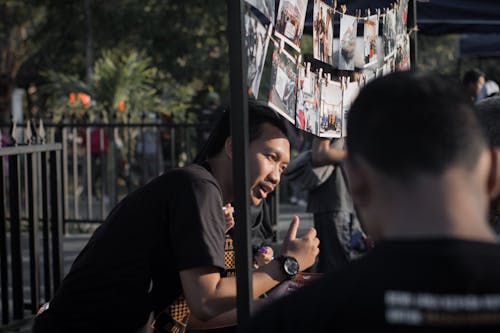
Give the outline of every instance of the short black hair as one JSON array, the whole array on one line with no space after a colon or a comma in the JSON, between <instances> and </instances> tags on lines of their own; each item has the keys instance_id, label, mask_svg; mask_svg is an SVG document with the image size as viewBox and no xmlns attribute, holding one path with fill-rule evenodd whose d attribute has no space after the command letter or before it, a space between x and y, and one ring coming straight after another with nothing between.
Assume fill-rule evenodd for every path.
<instances>
[{"instance_id":1,"label":"short black hair","mask_svg":"<svg viewBox=\"0 0 500 333\"><path fill-rule=\"evenodd\" d=\"M488 98L482 100L477 104L475 106L478 118L481 125L488 140L490 145L496 147L500 147L500 96L496 96Z\"/></svg>"},{"instance_id":2,"label":"short black hair","mask_svg":"<svg viewBox=\"0 0 500 333\"><path fill-rule=\"evenodd\" d=\"M264 102L260 101L250 100L248 104L249 132L249 138L250 142L260 137L262 133L261 125L264 123L268 123L276 127L289 139L289 132L284 119ZM230 135L230 111L227 107L218 120L209 138L200 152L193 162L198 163L214 156L222 150L226 140Z\"/></svg>"},{"instance_id":3,"label":"short black hair","mask_svg":"<svg viewBox=\"0 0 500 333\"><path fill-rule=\"evenodd\" d=\"M470 83L476 83L479 79L481 77L485 77L485 73L480 70L476 68L473 68L465 72L463 77L462 82L464 85L468 85Z\"/></svg>"},{"instance_id":4,"label":"short black hair","mask_svg":"<svg viewBox=\"0 0 500 333\"><path fill-rule=\"evenodd\" d=\"M452 165L461 165L470 170L474 167L482 150L486 145L484 137L474 113L472 104L461 85L444 77L426 73L400 72L373 81L363 88L351 108L347 125L347 148L349 157L361 156L380 172L402 180L408 179L419 173L439 174Z\"/></svg>"}]
</instances>

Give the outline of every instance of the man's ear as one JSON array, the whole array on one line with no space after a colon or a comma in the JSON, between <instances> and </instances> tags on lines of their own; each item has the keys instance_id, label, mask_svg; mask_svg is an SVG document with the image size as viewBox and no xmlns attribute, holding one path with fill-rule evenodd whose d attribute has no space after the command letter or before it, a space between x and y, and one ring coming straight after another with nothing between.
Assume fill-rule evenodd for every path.
<instances>
[{"instance_id":1,"label":"man's ear","mask_svg":"<svg viewBox=\"0 0 500 333\"><path fill-rule=\"evenodd\" d=\"M370 182L368 180L368 171L365 166L363 160L355 157L348 157L345 161L345 165L348 177L350 189L353 200L358 207L361 208L365 207L369 202L371 194Z\"/></svg>"},{"instance_id":2,"label":"man's ear","mask_svg":"<svg viewBox=\"0 0 500 333\"><path fill-rule=\"evenodd\" d=\"M224 151L226 155L231 161L232 159L232 139L230 135L226 140L224 146Z\"/></svg>"},{"instance_id":3,"label":"man's ear","mask_svg":"<svg viewBox=\"0 0 500 333\"><path fill-rule=\"evenodd\" d=\"M491 200L498 198L500 195L500 147L494 147L490 149L491 161L491 166L489 171L487 189Z\"/></svg>"}]
</instances>

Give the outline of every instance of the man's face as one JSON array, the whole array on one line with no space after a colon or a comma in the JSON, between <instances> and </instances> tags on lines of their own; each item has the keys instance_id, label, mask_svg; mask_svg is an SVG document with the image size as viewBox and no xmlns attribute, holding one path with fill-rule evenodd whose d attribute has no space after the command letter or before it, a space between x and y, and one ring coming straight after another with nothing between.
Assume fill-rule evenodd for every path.
<instances>
[{"instance_id":1,"label":"man's face","mask_svg":"<svg viewBox=\"0 0 500 333\"><path fill-rule=\"evenodd\" d=\"M271 193L280 182L281 174L288 164L290 159L290 145L288 140L284 134L276 127L268 123L261 124L262 133L259 137L251 142L249 146L250 180L250 197L253 205L257 205Z\"/></svg>"},{"instance_id":2,"label":"man's face","mask_svg":"<svg viewBox=\"0 0 500 333\"><path fill-rule=\"evenodd\" d=\"M482 75L475 83L469 83L469 89L473 97L476 98L479 94L480 90L481 90L485 83L485 79Z\"/></svg>"}]
</instances>

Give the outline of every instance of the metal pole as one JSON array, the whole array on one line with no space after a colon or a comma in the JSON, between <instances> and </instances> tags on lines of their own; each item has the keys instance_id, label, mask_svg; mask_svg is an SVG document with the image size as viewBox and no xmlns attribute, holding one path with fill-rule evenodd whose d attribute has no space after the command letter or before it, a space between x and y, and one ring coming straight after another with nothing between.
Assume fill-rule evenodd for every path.
<instances>
[{"instance_id":1,"label":"metal pole","mask_svg":"<svg viewBox=\"0 0 500 333\"><path fill-rule=\"evenodd\" d=\"M410 56L411 68L416 71L417 69L417 62L418 58L417 55L418 43L417 38L418 34L417 25L417 0L409 0L408 17L408 23L411 30L410 37Z\"/></svg>"},{"instance_id":2,"label":"metal pole","mask_svg":"<svg viewBox=\"0 0 500 333\"><path fill-rule=\"evenodd\" d=\"M237 316L239 325L244 325L249 319L252 308L252 298L251 269L252 255L250 237L249 199L248 194L249 180L247 166L248 144L248 107L246 61L244 42L244 19L241 0L228 0L228 30L230 65L230 88L231 127L233 158L233 184L235 215L236 225L235 229L237 293Z\"/></svg>"},{"instance_id":3,"label":"metal pole","mask_svg":"<svg viewBox=\"0 0 500 333\"><path fill-rule=\"evenodd\" d=\"M28 220L29 242L30 283L31 291L31 300L30 309L33 314L36 313L39 305L40 297L40 264L39 259L40 255L39 246L39 217L38 196L37 198L38 189L37 168L38 170L37 159L37 153L31 153L26 155L27 156L28 180L28 184L29 212Z\"/></svg>"},{"instance_id":4,"label":"metal pole","mask_svg":"<svg viewBox=\"0 0 500 333\"><path fill-rule=\"evenodd\" d=\"M93 204L92 199L93 201L92 189L93 185L92 180L92 175L93 169L92 171L91 154L91 128L87 126L85 130L86 140L85 155L86 175L83 176L87 179L82 183L86 184L87 208L87 220L93 219Z\"/></svg>"},{"instance_id":5,"label":"metal pole","mask_svg":"<svg viewBox=\"0 0 500 333\"><path fill-rule=\"evenodd\" d=\"M49 211L50 207L49 196L49 185L50 181L49 177L48 160L48 152L42 152L41 164L42 174L41 180L42 198L42 216L43 224L42 222L43 245L44 278L45 302L48 302L52 296L51 280L50 257L50 228ZM64 159L63 164L64 166Z\"/></svg>"},{"instance_id":6,"label":"metal pole","mask_svg":"<svg viewBox=\"0 0 500 333\"><path fill-rule=\"evenodd\" d=\"M51 220L50 219L51 227L52 259L53 281L53 290L57 290L62 280L64 272L63 271L62 242L63 211L62 198L61 169L61 151L51 151L49 156L50 170L50 178Z\"/></svg>"},{"instance_id":7,"label":"metal pole","mask_svg":"<svg viewBox=\"0 0 500 333\"><path fill-rule=\"evenodd\" d=\"M9 301L8 278L7 248L7 239L6 216L6 186L4 176L4 161L2 157L0 160L0 189L1 193L0 212L0 283L1 287L0 288L2 312L2 324L7 324L9 320Z\"/></svg>"},{"instance_id":8,"label":"metal pole","mask_svg":"<svg viewBox=\"0 0 500 333\"><path fill-rule=\"evenodd\" d=\"M11 237L11 267L13 310L13 319L24 319L23 288L22 256L21 247L21 226L20 228L21 219L20 215L21 211L21 181L19 173L20 173L20 161L21 157L19 155L9 156L8 162L9 168L10 208L11 220L10 219Z\"/></svg>"}]
</instances>

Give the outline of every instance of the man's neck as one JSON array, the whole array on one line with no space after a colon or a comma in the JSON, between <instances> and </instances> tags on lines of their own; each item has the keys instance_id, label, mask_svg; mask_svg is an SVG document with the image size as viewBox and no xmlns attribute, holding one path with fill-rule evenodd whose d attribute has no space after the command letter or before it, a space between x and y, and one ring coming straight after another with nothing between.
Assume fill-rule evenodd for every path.
<instances>
[{"instance_id":1,"label":"man's neck","mask_svg":"<svg viewBox=\"0 0 500 333\"><path fill-rule=\"evenodd\" d=\"M496 242L496 238L486 222L487 214L487 205L488 199L486 193L482 193L482 188L474 186L474 182L459 170L451 170L441 177L423 177L419 179L410 187L400 191L390 191L398 195L387 196L385 208L380 213L383 220L385 238L424 238L447 237Z\"/></svg>"},{"instance_id":2,"label":"man's neck","mask_svg":"<svg viewBox=\"0 0 500 333\"><path fill-rule=\"evenodd\" d=\"M207 163L210 165L211 172L214 177L218 182L221 188L223 196L223 203L230 203L233 199L232 184L232 166L229 160L225 159L223 156L217 155L216 157L208 159Z\"/></svg>"}]
</instances>

